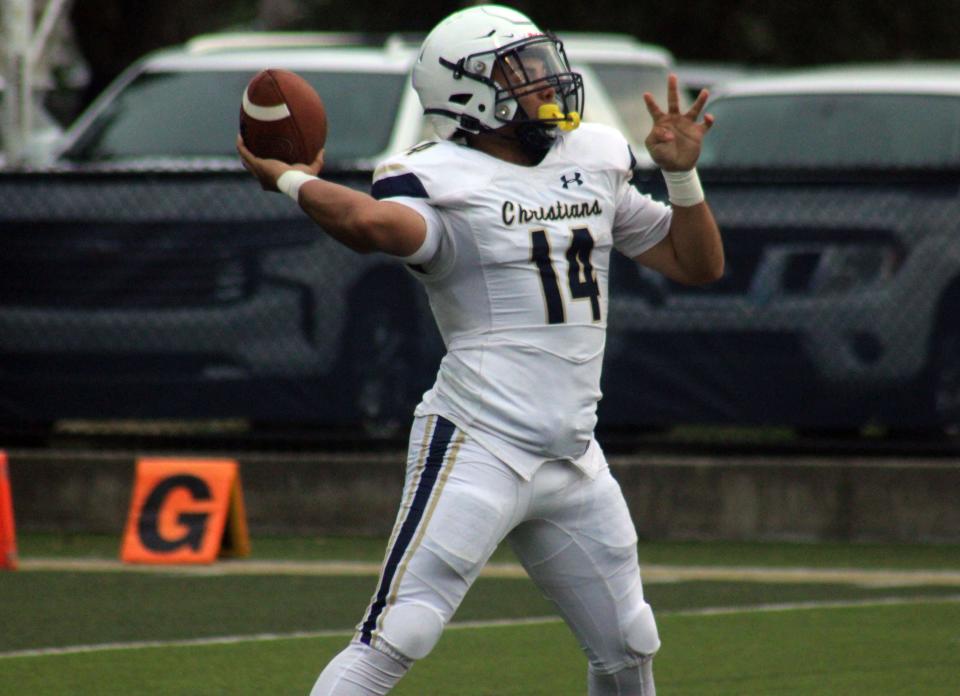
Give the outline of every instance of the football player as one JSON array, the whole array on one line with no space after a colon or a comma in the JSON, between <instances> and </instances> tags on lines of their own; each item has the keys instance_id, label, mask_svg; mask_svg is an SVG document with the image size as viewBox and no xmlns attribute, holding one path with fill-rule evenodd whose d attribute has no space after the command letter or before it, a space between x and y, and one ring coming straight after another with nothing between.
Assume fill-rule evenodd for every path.
<instances>
[{"instance_id":1,"label":"football player","mask_svg":"<svg viewBox=\"0 0 960 696\"><path fill-rule=\"evenodd\" d=\"M630 183L635 162L626 139L615 129L582 121L583 91L581 76L571 71L561 42L512 9L488 4L456 12L438 24L426 38L413 71L413 83L427 115L435 121L441 136L388 159L376 169L371 196L318 178L323 161L294 166L256 158L237 140L242 159L264 188L287 192L327 233L358 252L380 251L398 257L423 284L446 348L435 383L416 408L409 443L405 489L376 589L350 644L321 671L312 696L386 694L416 660L426 657L499 542L506 539L535 583L556 606L587 655L589 695L654 695L652 660L661 643L653 613L644 597L637 555L637 536L625 500L594 435L607 314L609 258L614 249L680 283L701 284L720 278L724 263L721 239L694 169L712 117L701 114L708 94L702 92L687 112L680 112L676 77L670 76L666 110L644 95L655 124L645 144L667 180L670 207L640 194Z\"/></svg>"}]
</instances>

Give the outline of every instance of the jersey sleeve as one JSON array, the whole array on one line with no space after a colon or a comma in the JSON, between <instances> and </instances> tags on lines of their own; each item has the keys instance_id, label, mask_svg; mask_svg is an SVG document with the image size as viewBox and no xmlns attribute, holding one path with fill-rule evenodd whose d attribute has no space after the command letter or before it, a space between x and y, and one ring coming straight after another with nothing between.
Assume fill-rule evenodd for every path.
<instances>
[{"instance_id":1,"label":"jersey sleeve","mask_svg":"<svg viewBox=\"0 0 960 696\"><path fill-rule=\"evenodd\" d=\"M637 162L630 146L621 136L622 144L619 145L621 155L618 181L617 202L613 233L615 249L629 257L633 258L654 246L668 234L672 217L671 208L647 195L641 194L631 182L633 178Z\"/></svg>"},{"instance_id":2,"label":"jersey sleeve","mask_svg":"<svg viewBox=\"0 0 960 696\"><path fill-rule=\"evenodd\" d=\"M615 216L613 234L615 248L626 256L633 258L649 249L665 238L669 231L672 218L672 211L670 207L653 199L648 195L642 194L626 179L620 187Z\"/></svg>"},{"instance_id":3,"label":"jersey sleeve","mask_svg":"<svg viewBox=\"0 0 960 696\"><path fill-rule=\"evenodd\" d=\"M443 217L438 209L437 203L428 190L429 178L417 170L416 163L409 162L411 154L416 154L417 148L389 159L376 168L370 194L377 200L394 202L409 207L419 214L425 221L427 230L424 242L418 250L411 256L399 259L418 274L435 274L439 268L448 266L450 260L441 258L443 252L451 250L452 245L443 242L448 233Z\"/></svg>"}]
</instances>

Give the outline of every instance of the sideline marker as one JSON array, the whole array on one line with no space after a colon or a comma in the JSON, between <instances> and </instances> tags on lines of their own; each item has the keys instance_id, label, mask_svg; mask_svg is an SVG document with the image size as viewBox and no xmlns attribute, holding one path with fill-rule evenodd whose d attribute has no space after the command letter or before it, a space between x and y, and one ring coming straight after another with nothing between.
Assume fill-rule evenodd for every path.
<instances>
[{"instance_id":1,"label":"sideline marker","mask_svg":"<svg viewBox=\"0 0 960 696\"><path fill-rule=\"evenodd\" d=\"M144 458L137 461L134 491L121 549L121 561L136 563L169 564L211 563L219 556L249 556L250 546L238 464L235 460Z\"/></svg>"},{"instance_id":2,"label":"sideline marker","mask_svg":"<svg viewBox=\"0 0 960 696\"><path fill-rule=\"evenodd\" d=\"M14 521L12 494L9 478L7 456L5 452L0 451L0 569L15 570L18 566L18 559Z\"/></svg>"}]
</instances>

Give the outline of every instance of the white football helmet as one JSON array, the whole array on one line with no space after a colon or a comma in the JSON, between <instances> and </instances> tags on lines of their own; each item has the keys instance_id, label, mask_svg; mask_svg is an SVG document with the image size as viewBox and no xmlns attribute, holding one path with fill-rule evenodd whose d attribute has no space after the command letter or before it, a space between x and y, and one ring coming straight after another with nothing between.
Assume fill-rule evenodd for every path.
<instances>
[{"instance_id":1,"label":"white football helmet","mask_svg":"<svg viewBox=\"0 0 960 696\"><path fill-rule=\"evenodd\" d=\"M536 126L536 130L552 140L558 128L570 130L578 125L583 106L583 83L580 75L571 71L561 42L551 34L543 32L524 14L506 7L495 5L480 5L456 12L439 23L424 40L413 70L412 80L426 115L430 117L442 137L449 137L457 128L472 134L494 129L515 121ZM549 86L555 90L555 104L542 105L537 114L525 114L515 97L542 90ZM496 65L500 66L499 74L507 84L500 84L494 80L493 72Z\"/></svg>"}]
</instances>

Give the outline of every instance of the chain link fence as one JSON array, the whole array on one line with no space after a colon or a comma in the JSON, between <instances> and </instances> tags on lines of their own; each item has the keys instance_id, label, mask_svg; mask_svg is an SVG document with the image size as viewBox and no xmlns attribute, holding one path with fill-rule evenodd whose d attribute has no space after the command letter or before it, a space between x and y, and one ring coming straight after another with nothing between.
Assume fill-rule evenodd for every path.
<instances>
[{"instance_id":1,"label":"chain link fence","mask_svg":"<svg viewBox=\"0 0 960 696\"><path fill-rule=\"evenodd\" d=\"M227 424L225 438L262 428L385 437L402 436L419 396L431 386L443 349L420 286L402 267L381 255L357 255L326 237L286 198L261 192L244 172L150 173L6 174L0 178L0 418L7 428L59 423L62 432L72 432L78 421L154 423L161 436L173 423ZM712 178L704 171L704 184L724 237L727 265L724 279L707 287L681 287L615 254L611 262L607 350L600 416L600 433L627 438L683 427L778 428L797 430L940 430L960 423L960 177L820 177L819 181ZM664 194L658 177L637 183L657 198ZM365 190L369 176L343 175L343 183Z\"/></svg>"}]
</instances>

